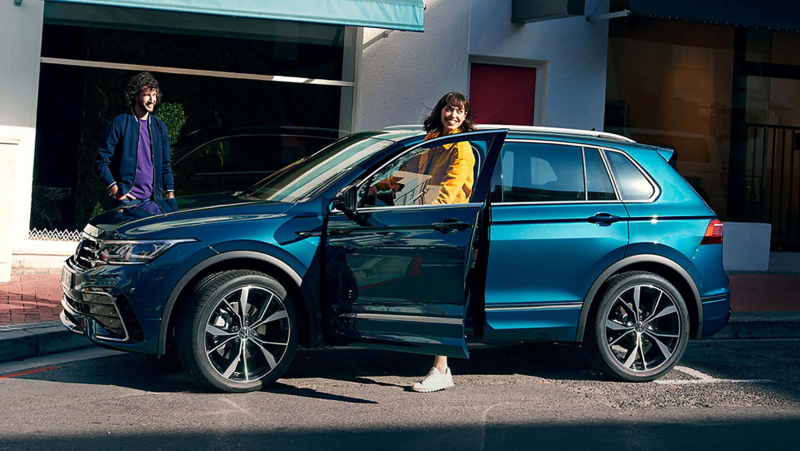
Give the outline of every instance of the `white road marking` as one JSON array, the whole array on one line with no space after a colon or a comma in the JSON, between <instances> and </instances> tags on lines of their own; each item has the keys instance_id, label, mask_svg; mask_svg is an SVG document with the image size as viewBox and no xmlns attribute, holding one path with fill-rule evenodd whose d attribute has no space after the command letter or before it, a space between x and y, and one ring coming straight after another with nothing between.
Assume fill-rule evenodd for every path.
<instances>
[{"instance_id":1,"label":"white road marking","mask_svg":"<svg viewBox=\"0 0 800 451\"><path fill-rule=\"evenodd\" d=\"M227 398L224 397L221 399L234 407L240 411L244 413L249 413L248 411L238 405L233 401Z\"/></svg>"},{"instance_id":2,"label":"white road marking","mask_svg":"<svg viewBox=\"0 0 800 451\"><path fill-rule=\"evenodd\" d=\"M85 349L63 353L37 357L17 362L11 362L0 364L0 374L14 373L45 366L53 366L72 362L95 359L124 354L124 352L114 351L98 347L94 347Z\"/></svg>"},{"instance_id":3,"label":"white road marking","mask_svg":"<svg viewBox=\"0 0 800 451\"><path fill-rule=\"evenodd\" d=\"M729 383L774 383L774 381L766 379L750 379L746 380L728 379L696 379L694 380L656 380L654 383L664 385L674 385L697 384Z\"/></svg>"},{"instance_id":4,"label":"white road marking","mask_svg":"<svg viewBox=\"0 0 800 451\"><path fill-rule=\"evenodd\" d=\"M681 366L677 366L673 368L676 370L697 378L706 380L707 379L715 379L711 376L696 370L686 367Z\"/></svg>"},{"instance_id":5,"label":"white road marking","mask_svg":"<svg viewBox=\"0 0 800 451\"><path fill-rule=\"evenodd\" d=\"M721 383L774 383L774 381L767 379L747 379L743 380L731 379L718 379L696 370L687 367L677 366L674 369L690 376L698 378L691 380L656 380L655 383L662 385L679 385L698 384Z\"/></svg>"}]
</instances>

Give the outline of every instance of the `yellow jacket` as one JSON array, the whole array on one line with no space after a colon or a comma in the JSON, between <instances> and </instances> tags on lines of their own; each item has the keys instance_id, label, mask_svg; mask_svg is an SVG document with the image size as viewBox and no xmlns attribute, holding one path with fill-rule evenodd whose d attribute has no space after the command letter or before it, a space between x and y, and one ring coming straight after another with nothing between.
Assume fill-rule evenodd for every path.
<instances>
[{"instance_id":1,"label":"yellow jacket","mask_svg":"<svg viewBox=\"0 0 800 451\"><path fill-rule=\"evenodd\" d=\"M471 146L467 141L463 141L436 147L423 154L411 158L406 165L405 171L417 173L424 173L432 176L430 184L441 186L438 197L432 204L441 204L464 203L468 202L474 181L473 172L475 161ZM430 140L439 136L438 132L427 134L425 141ZM458 129L453 133L459 133Z\"/></svg>"}]
</instances>

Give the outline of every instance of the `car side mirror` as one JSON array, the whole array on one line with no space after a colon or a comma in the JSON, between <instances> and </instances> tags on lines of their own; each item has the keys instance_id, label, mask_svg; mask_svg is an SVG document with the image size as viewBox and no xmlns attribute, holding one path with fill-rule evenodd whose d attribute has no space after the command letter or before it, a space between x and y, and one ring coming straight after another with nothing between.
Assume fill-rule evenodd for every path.
<instances>
[{"instance_id":1,"label":"car side mirror","mask_svg":"<svg viewBox=\"0 0 800 451\"><path fill-rule=\"evenodd\" d=\"M349 217L353 217L357 214L356 199L356 186L351 185L335 195L333 201L333 207L345 213Z\"/></svg>"}]
</instances>

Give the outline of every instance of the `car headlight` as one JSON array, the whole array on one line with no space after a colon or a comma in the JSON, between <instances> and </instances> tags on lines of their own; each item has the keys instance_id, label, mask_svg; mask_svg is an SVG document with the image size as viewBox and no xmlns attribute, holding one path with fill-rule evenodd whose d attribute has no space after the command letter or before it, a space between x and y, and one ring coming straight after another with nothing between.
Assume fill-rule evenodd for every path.
<instances>
[{"instance_id":1,"label":"car headlight","mask_svg":"<svg viewBox=\"0 0 800 451\"><path fill-rule=\"evenodd\" d=\"M96 255L97 255L96 263L101 264L122 265L145 264L153 260L173 246L180 243L197 241L192 239L178 239L174 240L143 240L139 241L129 240L110 240L100 242L100 248Z\"/></svg>"}]
</instances>

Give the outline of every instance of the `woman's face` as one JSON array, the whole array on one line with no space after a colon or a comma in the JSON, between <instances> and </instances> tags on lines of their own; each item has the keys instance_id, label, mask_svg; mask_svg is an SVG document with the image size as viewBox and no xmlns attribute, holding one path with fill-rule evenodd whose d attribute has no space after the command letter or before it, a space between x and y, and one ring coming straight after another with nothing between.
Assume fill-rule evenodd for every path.
<instances>
[{"instance_id":1,"label":"woman's face","mask_svg":"<svg viewBox=\"0 0 800 451\"><path fill-rule=\"evenodd\" d=\"M458 105L452 104L448 104L442 109L441 120L443 127L443 134L448 134L452 133L461 126L466 116L466 111Z\"/></svg>"}]
</instances>

